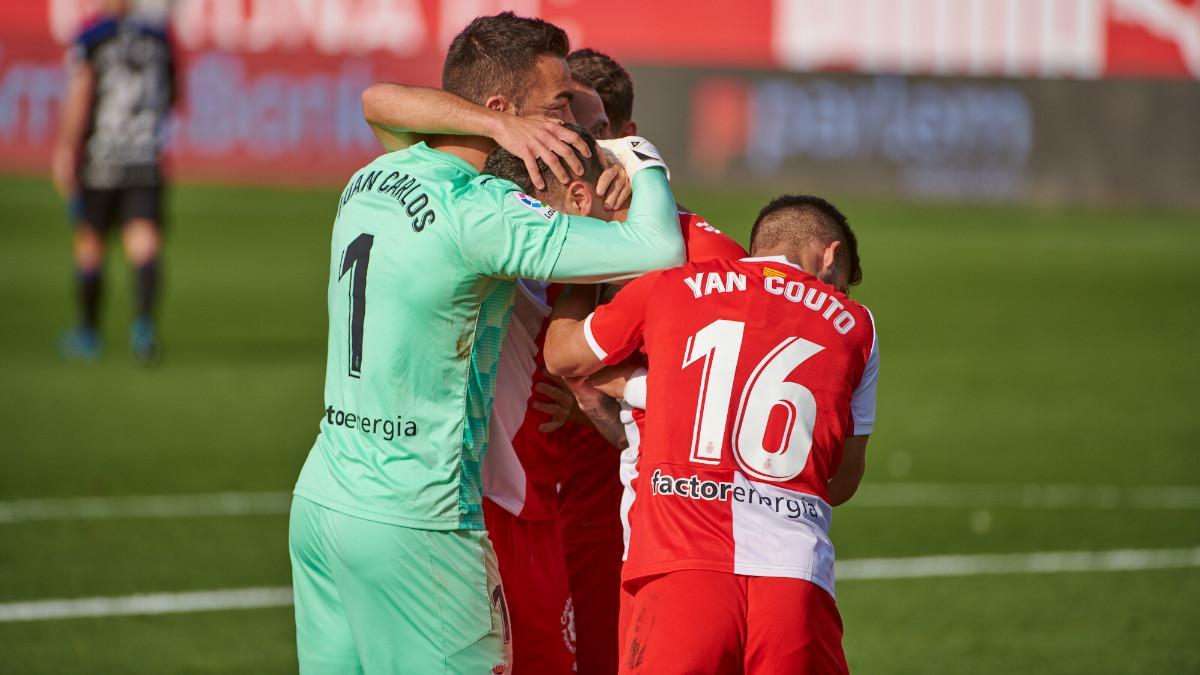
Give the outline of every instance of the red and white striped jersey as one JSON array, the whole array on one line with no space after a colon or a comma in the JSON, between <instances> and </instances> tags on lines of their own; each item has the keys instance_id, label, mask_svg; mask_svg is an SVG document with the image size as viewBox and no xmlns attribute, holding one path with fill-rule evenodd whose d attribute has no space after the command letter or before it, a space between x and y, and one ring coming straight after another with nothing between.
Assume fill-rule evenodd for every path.
<instances>
[{"instance_id":1,"label":"red and white striped jersey","mask_svg":"<svg viewBox=\"0 0 1200 675\"><path fill-rule=\"evenodd\" d=\"M482 466L484 496L516 516L531 520L553 520L558 504L557 486L561 479L573 492L568 508L580 510L586 516L573 522L617 523L617 514L592 514L605 500L587 498L597 492L589 486L593 483L616 484L615 453L609 463L607 455L616 451L593 426L568 422L560 430L545 435L536 428L550 417L529 406L537 383L546 381L542 351L550 311L562 285L521 279L517 286L512 317L499 360L488 447ZM689 261L719 257L737 258L746 254L740 245L696 215L682 210L678 213Z\"/></svg>"},{"instance_id":2,"label":"red and white striped jersey","mask_svg":"<svg viewBox=\"0 0 1200 675\"><path fill-rule=\"evenodd\" d=\"M704 569L750 575L802 578L834 592L833 548L828 535L832 507L826 502L828 481L840 464L845 437L872 432L879 358L873 320L866 308L782 258L745 259L684 265L635 280L587 319L585 330L590 346L606 364L616 364L641 347L650 359L645 385L645 412L627 410L626 420L634 423L630 439L636 465L630 466L628 450L621 471L633 486L625 501L630 532L624 576L626 581L680 569ZM627 401L638 404L637 379L627 389Z\"/></svg>"},{"instance_id":3,"label":"red and white striped jersey","mask_svg":"<svg viewBox=\"0 0 1200 675\"><path fill-rule=\"evenodd\" d=\"M569 438L563 429L547 434L538 431L537 427L550 419L549 415L530 406L535 384L546 380L542 350L551 307L562 286L521 279L516 285L512 316L497 369L496 389L489 431L489 442L482 466L483 495L515 516L536 521L552 520L557 509L556 489L558 465L568 444L564 440Z\"/></svg>"}]
</instances>

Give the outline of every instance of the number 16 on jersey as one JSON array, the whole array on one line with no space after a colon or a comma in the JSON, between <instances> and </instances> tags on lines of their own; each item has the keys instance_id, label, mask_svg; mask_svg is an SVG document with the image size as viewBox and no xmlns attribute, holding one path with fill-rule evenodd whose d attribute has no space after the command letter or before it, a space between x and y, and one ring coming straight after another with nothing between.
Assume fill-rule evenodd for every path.
<instances>
[{"instance_id":1,"label":"number 16 on jersey","mask_svg":"<svg viewBox=\"0 0 1200 675\"><path fill-rule=\"evenodd\" d=\"M822 351L824 347L798 337L788 337L781 342L754 367L741 392L731 439L733 453L740 466L753 477L773 481L787 481L799 475L807 464L813 441L812 437L817 414L815 397L804 385L786 379L800 364ZM705 464L720 464L734 386L734 374L741 354L745 324L737 321L717 320L707 325L690 338L686 347L682 367L686 368L699 361L704 363L690 455L691 462ZM765 433L772 414L778 407L783 414L782 446L775 448L765 448Z\"/></svg>"}]
</instances>

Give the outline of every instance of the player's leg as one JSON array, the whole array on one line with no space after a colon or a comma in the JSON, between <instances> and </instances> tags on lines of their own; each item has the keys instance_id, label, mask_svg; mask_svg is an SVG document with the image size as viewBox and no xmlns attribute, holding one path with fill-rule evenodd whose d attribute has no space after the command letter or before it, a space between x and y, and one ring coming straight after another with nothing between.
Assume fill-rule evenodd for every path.
<instances>
[{"instance_id":1,"label":"player's leg","mask_svg":"<svg viewBox=\"0 0 1200 675\"><path fill-rule=\"evenodd\" d=\"M619 645L620 578L624 545L624 534L621 519L621 503L624 487L619 480L619 454L614 451L600 453L574 466L563 478L560 492L559 521L576 621L578 675L612 675L617 669Z\"/></svg>"},{"instance_id":2,"label":"player's leg","mask_svg":"<svg viewBox=\"0 0 1200 675\"><path fill-rule=\"evenodd\" d=\"M842 622L834 600L825 590L807 581L786 578L750 577L745 672L749 675L765 675L779 673L810 673L814 675L845 675L848 670L842 646Z\"/></svg>"},{"instance_id":3,"label":"player's leg","mask_svg":"<svg viewBox=\"0 0 1200 675\"><path fill-rule=\"evenodd\" d=\"M628 631L631 618L634 595L623 584L620 590L618 632L618 640L619 650L624 648L625 642L625 636ZM624 657L623 652L620 652L618 658L620 659Z\"/></svg>"},{"instance_id":4,"label":"player's leg","mask_svg":"<svg viewBox=\"0 0 1200 675\"><path fill-rule=\"evenodd\" d=\"M159 295L162 211L162 188L156 186L126 189L122 191L121 215L123 224L122 238L126 256L134 271L135 303L135 319L131 329L131 348L135 357L143 363L153 363L159 356L160 347L154 322L154 313Z\"/></svg>"},{"instance_id":5,"label":"player's leg","mask_svg":"<svg viewBox=\"0 0 1200 675\"><path fill-rule=\"evenodd\" d=\"M363 673L353 635L329 564L328 547L329 530L325 521L328 510L303 498L295 497L292 503L289 526L289 548L292 570L298 662L301 673L314 675L335 674L355 675Z\"/></svg>"},{"instance_id":6,"label":"player's leg","mask_svg":"<svg viewBox=\"0 0 1200 675\"><path fill-rule=\"evenodd\" d=\"M563 552L555 524L551 521L529 521L518 518L486 498L483 508L489 536L495 549L511 621L513 652L512 675L568 675L575 672L575 627Z\"/></svg>"},{"instance_id":7,"label":"player's leg","mask_svg":"<svg viewBox=\"0 0 1200 675\"><path fill-rule=\"evenodd\" d=\"M616 670L619 649L620 579L624 543L618 520L608 536L574 539L568 536L563 542L572 599L575 611L579 671L580 675L612 675Z\"/></svg>"},{"instance_id":8,"label":"player's leg","mask_svg":"<svg viewBox=\"0 0 1200 675\"><path fill-rule=\"evenodd\" d=\"M426 675L430 673L508 673L511 647L503 593L494 554L485 532L472 530L440 531L413 529L366 520L326 510L332 528L330 566L353 633L359 658L367 673Z\"/></svg>"},{"instance_id":9,"label":"player's leg","mask_svg":"<svg viewBox=\"0 0 1200 675\"><path fill-rule=\"evenodd\" d=\"M650 580L634 591L628 629L624 636L620 669L621 675L731 675L741 672L745 634L746 600L744 578L728 573L693 570L669 572Z\"/></svg>"},{"instance_id":10,"label":"player's leg","mask_svg":"<svg viewBox=\"0 0 1200 675\"><path fill-rule=\"evenodd\" d=\"M71 209L75 227L73 238L73 257L75 268L75 281L78 309L77 325L64 336L61 346L64 357L92 359L99 355L99 339L98 326L103 276L104 236L114 216L114 197L111 190L95 190L83 189L79 195L77 205Z\"/></svg>"}]
</instances>

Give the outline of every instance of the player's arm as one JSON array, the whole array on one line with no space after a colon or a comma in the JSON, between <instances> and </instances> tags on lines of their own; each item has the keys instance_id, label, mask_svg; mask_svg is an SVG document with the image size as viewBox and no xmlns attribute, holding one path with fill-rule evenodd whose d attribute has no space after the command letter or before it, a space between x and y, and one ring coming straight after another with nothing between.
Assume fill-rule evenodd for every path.
<instances>
[{"instance_id":1,"label":"player's arm","mask_svg":"<svg viewBox=\"0 0 1200 675\"><path fill-rule=\"evenodd\" d=\"M181 102L181 84L179 78L179 63L178 52L172 32L168 29L165 34L165 41L167 57L168 101L168 107L173 107L178 106Z\"/></svg>"},{"instance_id":2,"label":"player's arm","mask_svg":"<svg viewBox=\"0 0 1200 675\"><path fill-rule=\"evenodd\" d=\"M830 505L837 506L846 502L855 494L864 475L866 466L866 449L869 436L873 430L876 413L876 392L879 370L878 339L876 334L872 339L872 346L861 379L852 396L851 403L851 411L853 419L853 434L845 439L842 462L828 484ZM874 331L874 321L872 316L871 324Z\"/></svg>"},{"instance_id":3,"label":"player's arm","mask_svg":"<svg viewBox=\"0 0 1200 675\"><path fill-rule=\"evenodd\" d=\"M681 264L683 257L683 242L674 211L674 203L661 160L636 158L626 161L626 170L631 174L636 191L625 223L609 222L589 217L568 215L522 194L512 183L485 176L476 181L456 200L458 220L451 234L466 266L483 276L545 280L573 283L589 283L633 276ZM621 139L630 148L633 142L644 143L656 157L657 153L642 139Z\"/></svg>"},{"instance_id":4,"label":"player's arm","mask_svg":"<svg viewBox=\"0 0 1200 675\"><path fill-rule=\"evenodd\" d=\"M607 395L589 382L587 377L562 377L578 410L601 434L611 444L619 450L629 446L620 417L620 405L614 398ZM568 287L562 293L556 305L559 309L560 329L565 329L568 323L575 324L584 319L595 304L595 287ZM546 345L550 342L550 331L554 331L553 322L548 329ZM539 408L553 415L555 410ZM567 408L560 401L556 408Z\"/></svg>"},{"instance_id":5,"label":"player's arm","mask_svg":"<svg viewBox=\"0 0 1200 675\"><path fill-rule=\"evenodd\" d=\"M865 473L866 463L866 449L869 435L865 434L845 438L842 462L828 484L828 491L829 503L833 506L838 506L848 501L856 492Z\"/></svg>"},{"instance_id":6,"label":"player's arm","mask_svg":"<svg viewBox=\"0 0 1200 675\"><path fill-rule=\"evenodd\" d=\"M625 434L625 424L621 420L618 400L623 399L630 407L646 409L646 369L638 364L639 359L628 359L620 365L602 368L587 379L588 387L595 390L602 400L603 409L594 414L588 413L593 422L612 443L622 449L628 446L628 440ZM582 400L581 407L589 407Z\"/></svg>"},{"instance_id":7,"label":"player's arm","mask_svg":"<svg viewBox=\"0 0 1200 675\"><path fill-rule=\"evenodd\" d=\"M607 441L616 448L621 449L628 447L624 426L620 419L620 405L614 398L605 394L591 384L586 377L563 379L574 395L580 410Z\"/></svg>"},{"instance_id":8,"label":"player's arm","mask_svg":"<svg viewBox=\"0 0 1200 675\"><path fill-rule=\"evenodd\" d=\"M625 222L607 222L585 217L570 217L563 246L549 279L556 281L595 282L626 278L683 264L685 256L684 243L678 224L675 202L667 177L665 164L652 144L637 136L599 142L617 157L631 178L633 189L632 203Z\"/></svg>"},{"instance_id":9,"label":"player's arm","mask_svg":"<svg viewBox=\"0 0 1200 675\"><path fill-rule=\"evenodd\" d=\"M658 279L659 274L649 274L631 282L609 303L589 312L595 297L572 288L562 293L556 303L551 315L544 346L544 354L547 370L564 378L587 377L605 365L615 365L625 360L641 343L649 297Z\"/></svg>"},{"instance_id":10,"label":"player's arm","mask_svg":"<svg viewBox=\"0 0 1200 675\"><path fill-rule=\"evenodd\" d=\"M66 92L62 107L58 134L55 144L52 161L52 175L55 186L61 195L68 198L76 189L76 171L78 156L86 130L94 88L94 72L90 65L81 58L72 57Z\"/></svg>"},{"instance_id":11,"label":"player's arm","mask_svg":"<svg viewBox=\"0 0 1200 675\"><path fill-rule=\"evenodd\" d=\"M389 151L402 149L425 137L435 135L467 135L487 137L522 159L537 189L545 189L537 163L540 158L563 183L569 182L568 170L582 176L583 168L574 150L586 157L590 155L587 145L576 133L562 126L558 121L540 117L522 117L481 106L448 92L438 89L389 83L376 83L363 92L362 101L364 117L382 146Z\"/></svg>"},{"instance_id":12,"label":"player's arm","mask_svg":"<svg viewBox=\"0 0 1200 675\"><path fill-rule=\"evenodd\" d=\"M609 397L620 400L625 398L626 387L640 370L643 375L645 371L643 366L639 364L637 359L631 359L615 366L605 367L591 375L587 380L591 385Z\"/></svg>"},{"instance_id":13,"label":"player's arm","mask_svg":"<svg viewBox=\"0 0 1200 675\"><path fill-rule=\"evenodd\" d=\"M584 288L573 286L567 288L559 295L551 314L543 349L543 354L547 369L552 374L567 378L584 377L600 369L603 365L600 357L589 347L585 333L585 324L595 305L595 294Z\"/></svg>"}]
</instances>

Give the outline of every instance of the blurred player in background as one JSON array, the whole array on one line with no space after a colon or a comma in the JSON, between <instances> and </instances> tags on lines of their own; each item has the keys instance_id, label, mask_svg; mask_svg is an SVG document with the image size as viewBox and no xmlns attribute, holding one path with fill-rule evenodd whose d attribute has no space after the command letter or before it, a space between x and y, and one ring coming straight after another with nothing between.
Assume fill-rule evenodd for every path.
<instances>
[{"instance_id":1,"label":"blurred player in background","mask_svg":"<svg viewBox=\"0 0 1200 675\"><path fill-rule=\"evenodd\" d=\"M74 249L79 309L78 325L64 336L61 349L67 357L91 359L99 356L98 316L106 235L115 225L121 228L124 252L135 272L135 317L130 336L131 349L137 361L148 364L157 360L160 349L153 319L159 291L163 188L165 182L162 166L163 127L176 94L175 58L164 26L131 16L131 0L104 0L101 14L87 25L73 43L68 56L69 74L59 133L52 161L53 178L60 193L71 201L75 222Z\"/></svg>"},{"instance_id":2,"label":"blurred player in background","mask_svg":"<svg viewBox=\"0 0 1200 675\"><path fill-rule=\"evenodd\" d=\"M752 258L695 263L647 275L628 284L613 301L588 314L589 299L573 293L556 305L546 341L546 361L551 372L570 377L587 376L643 348L649 360L644 434L630 519L631 538L622 580L633 595L628 628L622 638L621 673L843 673L847 670L841 643L842 625L834 600L833 547L828 535L832 508L853 496L864 473L866 442L874 424L878 353L874 323L868 309L846 296L848 286L861 280L856 240L844 216L831 204L816 197L786 196L771 202L759 215L751 235Z\"/></svg>"},{"instance_id":3,"label":"blurred player in background","mask_svg":"<svg viewBox=\"0 0 1200 675\"><path fill-rule=\"evenodd\" d=\"M671 266L684 259L664 163L644 139L626 139L609 148L628 174L634 193L626 222L610 222L561 212L492 177L478 175L497 137L533 140L565 161L578 176L588 174L579 157L593 155L585 139L557 123L525 118L539 115L569 120L570 82L567 35L552 24L507 13L474 19L451 43L443 65L443 91L424 89L432 97L462 97L475 104L466 117L450 120L418 107L416 129L436 130L428 140L381 156L355 174L342 193L333 227L328 289L329 335L324 414L317 439L296 483L289 527L298 654L303 673L384 672L508 672L511 661L508 617L494 552L483 529L481 462L486 453L498 360L512 309L516 278L569 281L604 281ZM385 87L363 93L368 115L378 95L387 110L389 96L406 93ZM375 125L385 144L400 129Z\"/></svg>"}]
</instances>

